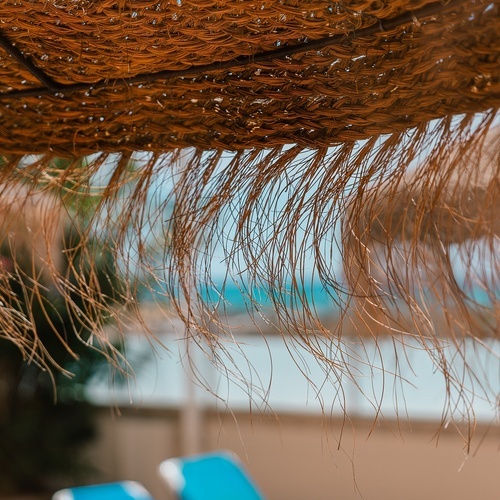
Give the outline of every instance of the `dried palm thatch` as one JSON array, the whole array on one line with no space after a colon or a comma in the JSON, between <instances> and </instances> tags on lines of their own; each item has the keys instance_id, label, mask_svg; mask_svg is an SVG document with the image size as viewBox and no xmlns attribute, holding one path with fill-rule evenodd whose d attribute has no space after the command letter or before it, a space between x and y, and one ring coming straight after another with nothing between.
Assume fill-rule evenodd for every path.
<instances>
[{"instance_id":1,"label":"dried palm thatch","mask_svg":"<svg viewBox=\"0 0 500 500\"><path fill-rule=\"evenodd\" d=\"M344 337L356 315L375 338L382 329L396 338L412 337L439 350L443 320L460 351L464 338L498 337L498 267L499 134L495 122L500 101L500 21L498 1L320 0L241 1L229 0L126 1L0 1L0 138L3 156L2 181L5 185L24 179L65 196L95 190L96 178L104 179L93 221L100 227L106 220L114 250L121 254L130 276L157 270L159 254L166 281L165 292L192 335L218 345L212 324L224 325L202 289L222 291L209 274L215 258L225 263L226 278L238 282L251 307L259 309L256 287L272 301L277 312L273 322L279 332L294 335L335 373L349 373ZM346 320L334 328L325 328L305 290L312 279L320 279ZM467 290L479 285L488 293L489 305L475 303ZM458 247L466 273L459 284L451 258ZM437 361L445 375L459 386L462 381L446 362ZM441 323L436 321L429 304L440 305ZM333 359L325 353L331 343L340 354ZM154 208L150 205L152 188L160 199ZM128 297L134 303L134 285L131 278ZM81 282L81 292L88 295L89 285ZM159 224L161 237L150 234ZM340 253L344 271L335 260Z\"/></svg>"}]
</instances>

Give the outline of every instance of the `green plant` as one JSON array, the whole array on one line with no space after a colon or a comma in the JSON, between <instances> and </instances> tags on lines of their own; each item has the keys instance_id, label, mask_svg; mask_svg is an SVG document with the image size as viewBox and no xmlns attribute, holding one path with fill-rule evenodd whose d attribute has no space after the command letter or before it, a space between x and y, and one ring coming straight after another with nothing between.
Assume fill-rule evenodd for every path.
<instances>
[{"instance_id":1,"label":"green plant","mask_svg":"<svg viewBox=\"0 0 500 500\"><path fill-rule=\"evenodd\" d=\"M30 317L34 328L25 332L27 336L42 342L48 354L43 362L53 367L49 370L35 358L29 359L9 338L0 338L0 496L21 493L41 492L53 488L59 480L63 483L81 481L92 469L82 458L81 449L96 435L95 410L85 399L84 390L86 382L99 370L108 369L109 356L117 355L108 349L104 351L93 344L91 324L80 320L78 310L88 309L80 294L74 293L71 297L71 303L53 288L43 287L30 295L30 277L19 271L1 279L9 279L9 297L3 297L2 302ZM65 255L71 256L71 267L66 258L61 270L69 279L70 283L84 280L98 289L101 301L119 301L121 285L116 267L110 252L96 240L86 243L85 252L80 244L80 234L73 229L65 232ZM4 245L2 253L4 268L17 257Z\"/></svg>"}]
</instances>

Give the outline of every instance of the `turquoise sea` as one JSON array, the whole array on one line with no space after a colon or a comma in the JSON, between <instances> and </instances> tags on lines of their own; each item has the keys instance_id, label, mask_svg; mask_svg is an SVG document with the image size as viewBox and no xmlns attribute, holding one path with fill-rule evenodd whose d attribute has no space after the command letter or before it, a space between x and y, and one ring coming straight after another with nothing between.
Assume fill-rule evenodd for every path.
<instances>
[{"instance_id":1,"label":"turquoise sea","mask_svg":"<svg viewBox=\"0 0 500 500\"><path fill-rule=\"evenodd\" d=\"M264 310L273 309L273 296L281 304L299 311L305 303L314 307L318 314L332 314L338 312L347 299L347 293L340 288L326 287L319 281L293 292L289 289L283 293L279 294L274 291L255 287L248 288L244 285L239 286L232 282L228 281L222 284L216 283L199 288L199 294L211 308L220 310L230 314L237 314L244 313L252 304ZM500 300L500 289L496 292L494 298L482 288L476 287L465 293L471 301L471 305L477 305L485 307L491 307L494 301ZM144 290L139 297L146 302L154 297L161 302L165 295L160 286L153 290ZM426 300L432 303L432 296L429 292Z\"/></svg>"},{"instance_id":2,"label":"turquoise sea","mask_svg":"<svg viewBox=\"0 0 500 500\"><path fill-rule=\"evenodd\" d=\"M238 314L246 310L249 303L253 301L256 305L265 309L270 309L273 305L273 299L277 301L281 304L286 304L288 308L300 309L304 304L313 305L319 313L332 313L339 309L339 302L341 294L333 288L326 288L320 283L316 283L312 286L302 288L297 291L292 292L290 288L283 293L279 294L269 290L260 289L256 287L249 289L244 289L239 287L234 284L227 284L222 288L209 287L202 290L201 295L208 303L223 308L226 312Z\"/></svg>"}]
</instances>

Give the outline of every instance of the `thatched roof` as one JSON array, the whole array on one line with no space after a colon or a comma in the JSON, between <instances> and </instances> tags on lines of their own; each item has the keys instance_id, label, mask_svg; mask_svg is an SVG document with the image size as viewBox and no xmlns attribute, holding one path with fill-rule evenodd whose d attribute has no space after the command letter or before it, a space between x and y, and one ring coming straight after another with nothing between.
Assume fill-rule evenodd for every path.
<instances>
[{"instance_id":1,"label":"thatched roof","mask_svg":"<svg viewBox=\"0 0 500 500\"><path fill-rule=\"evenodd\" d=\"M280 333L292 333L335 373L351 374L348 363L325 357L325 347L343 352L344 325L326 328L304 288L314 279L322 282L348 323L353 310L374 338L379 334L366 317L397 337L410 335L439 352L443 330L432 318L429 305L441 308L459 351L464 337L499 336L497 225L488 230L499 199L498 109L500 105L500 1L350 0L335 2L316 0L243 1L239 0L102 0L47 1L1 0L0 9L0 149L4 184L25 182L72 197L71 211L75 209L74 197L93 190L92 180L103 165L108 174L92 219L101 226L107 220L110 247L128 264L127 289L120 298L134 305L134 277L159 266L165 271L164 290L192 336L219 344L212 326L219 316L201 288L224 288L210 274L214 258L224 264L228 278L240 285L251 307L260 308L256 288L274 302L277 316L270 321ZM81 293L89 316L104 309L84 278L65 289ZM460 284L450 261L458 239L466 262L475 263ZM491 173L464 196L462 187L483 162L486 143ZM466 375L454 372L443 353L436 364L459 388ZM476 284L487 291L490 305L477 304L468 293ZM487 312L486 333L478 335L475 315ZM155 209L149 209L152 186L160 199ZM169 177L170 192L158 188L159 179ZM61 291L66 278L55 271ZM155 226L161 226L160 236L149 237ZM384 248L374 257L382 235ZM136 252L131 256L129 241L134 241ZM150 153L138 160L136 151ZM344 271L335 261L340 253ZM374 310L388 321L375 318Z\"/></svg>"},{"instance_id":2,"label":"thatched roof","mask_svg":"<svg viewBox=\"0 0 500 500\"><path fill-rule=\"evenodd\" d=\"M27 152L82 155L102 151L165 150L180 147L220 148L231 149L296 144L306 147L325 147L339 141L351 141L386 133L401 132L430 120L452 114L483 111L500 105L498 34L500 30L498 2L406 0L326 2L322 0L260 2L228 0L215 1L80 1L1 2L0 53L1 146L3 154Z\"/></svg>"}]
</instances>

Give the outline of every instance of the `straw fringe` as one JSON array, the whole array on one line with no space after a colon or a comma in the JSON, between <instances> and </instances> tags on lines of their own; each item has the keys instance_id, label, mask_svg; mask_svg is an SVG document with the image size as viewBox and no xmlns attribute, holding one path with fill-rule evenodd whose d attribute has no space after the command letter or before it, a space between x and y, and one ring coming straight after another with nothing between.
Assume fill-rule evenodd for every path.
<instances>
[{"instance_id":1,"label":"straw fringe","mask_svg":"<svg viewBox=\"0 0 500 500\"><path fill-rule=\"evenodd\" d=\"M241 288L253 316L266 318L263 326L309 349L335 380L351 377L351 342L356 338L389 336L404 345L410 336L427 350L440 370L466 401L469 396L460 389L470 372L459 373L443 354L451 341L465 358L464 338L477 342L499 335L498 287L500 280L498 263L499 127L495 125L496 111L480 116L464 116L431 123L409 132L310 150L295 146L239 152L188 150L157 156L103 155L59 167L48 156L15 168L11 159L4 185L19 183L15 176L37 180L59 193L62 199L79 191L83 201L92 191L99 193L94 215L80 243L84 249L94 233L105 226L108 244L127 273L127 288L121 292L125 303L133 310L140 283L152 282L185 323L187 334L202 344L207 342L217 360L216 349L224 349L223 337L237 335L226 325L224 287L231 282ZM94 280L69 283L57 270L57 257L47 258L57 282L57 290L72 306L76 292L83 296L85 307L76 316L93 329L100 343L107 343L100 317L108 314L119 319L117 308L107 306ZM44 348L29 332L29 317L4 308L1 313L4 333L32 356ZM324 322L308 289L320 279L343 320L338 325ZM475 300L471 292L479 287L489 296L489 306ZM212 276L214 263L226 273L224 278ZM462 265L453 263L459 254ZM40 356L48 361L49 352Z\"/></svg>"},{"instance_id":2,"label":"straw fringe","mask_svg":"<svg viewBox=\"0 0 500 500\"><path fill-rule=\"evenodd\" d=\"M499 228L498 224L500 136L494 111L480 118L469 116L435 122L407 133L375 138L359 143L345 143L330 149L303 150L299 146L235 154L220 167L221 153L194 154L176 179L170 229L172 241L168 258L168 293L192 336L203 336L216 347L220 341L213 334L215 321L217 335L224 333L224 320L217 317L216 305L224 307L224 285L211 278L209 271L215 258L227 268L226 280L235 282L245 295L255 316L265 317L269 328L311 351L336 384L347 377L354 381L352 341L389 336L404 347L412 338L427 351L438 369L444 374L450 395L456 391L468 412L473 397L464 387L468 379L480 379L481 366L467 366L468 339L484 346L484 339L499 337ZM311 292L313 279L321 281L332 299L332 311L339 307L342 321L336 325L326 322L317 311ZM476 383L477 392L487 394L492 405L497 405L496 394ZM442 417L446 421L459 403L450 399ZM486 303L475 299L474 292L480 289L487 297ZM205 299L217 290L221 299L211 304ZM452 343L457 352L452 360L446 355ZM262 303L262 298L272 302L272 314ZM464 418L473 421L473 413Z\"/></svg>"}]
</instances>

